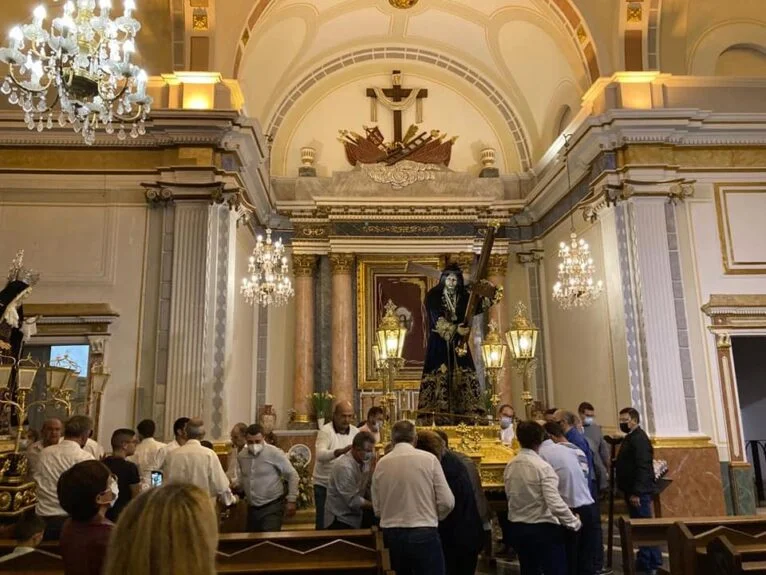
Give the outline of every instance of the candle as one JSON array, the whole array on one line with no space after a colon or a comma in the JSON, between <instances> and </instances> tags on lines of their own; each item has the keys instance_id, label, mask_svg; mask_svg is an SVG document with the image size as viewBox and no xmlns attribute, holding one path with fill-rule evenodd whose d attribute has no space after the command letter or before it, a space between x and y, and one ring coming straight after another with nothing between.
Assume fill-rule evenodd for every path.
<instances>
[{"instance_id":1,"label":"candle","mask_svg":"<svg viewBox=\"0 0 766 575\"><path fill-rule=\"evenodd\" d=\"M46 11L44 6L40 5L34 9L33 14L33 25L38 28L42 28L42 23L46 16Z\"/></svg>"},{"instance_id":2,"label":"candle","mask_svg":"<svg viewBox=\"0 0 766 575\"><path fill-rule=\"evenodd\" d=\"M146 73L144 70L140 70L137 76L137 96L141 97L145 96L145 92L146 84L148 78Z\"/></svg>"},{"instance_id":3,"label":"candle","mask_svg":"<svg viewBox=\"0 0 766 575\"><path fill-rule=\"evenodd\" d=\"M135 0L124 0L124 13L125 17L129 17L131 16L131 12L135 10L136 8Z\"/></svg>"},{"instance_id":4,"label":"candle","mask_svg":"<svg viewBox=\"0 0 766 575\"><path fill-rule=\"evenodd\" d=\"M99 5L101 12L101 16L106 17L108 17L110 9L112 8L112 4L111 0L99 0Z\"/></svg>"},{"instance_id":5,"label":"candle","mask_svg":"<svg viewBox=\"0 0 766 575\"><path fill-rule=\"evenodd\" d=\"M123 44L123 61L126 65L130 59L130 55L135 52L135 46L133 40L126 40Z\"/></svg>"},{"instance_id":6,"label":"candle","mask_svg":"<svg viewBox=\"0 0 766 575\"><path fill-rule=\"evenodd\" d=\"M13 42L12 48L20 51L23 47L23 34L22 30L20 26L14 26L9 33L9 37Z\"/></svg>"}]
</instances>

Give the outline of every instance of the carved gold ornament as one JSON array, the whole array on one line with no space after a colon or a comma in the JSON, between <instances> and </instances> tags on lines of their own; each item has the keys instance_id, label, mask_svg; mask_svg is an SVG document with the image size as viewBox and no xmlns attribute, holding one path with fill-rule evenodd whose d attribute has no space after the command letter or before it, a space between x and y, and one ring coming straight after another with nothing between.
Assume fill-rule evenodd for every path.
<instances>
[{"instance_id":1,"label":"carved gold ornament","mask_svg":"<svg viewBox=\"0 0 766 575\"><path fill-rule=\"evenodd\" d=\"M431 180L435 180L435 172L439 171L439 167L429 164L424 164L408 161L403 161L391 166L382 163L376 164L361 164L362 171L374 181L378 183L389 184L394 189L402 189L417 182Z\"/></svg>"},{"instance_id":2,"label":"carved gold ornament","mask_svg":"<svg viewBox=\"0 0 766 575\"><path fill-rule=\"evenodd\" d=\"M407 9L411 8L417 4L418 0L389 0L389 3L394 7L400 9Z\"/></svg>"}]
</instances>

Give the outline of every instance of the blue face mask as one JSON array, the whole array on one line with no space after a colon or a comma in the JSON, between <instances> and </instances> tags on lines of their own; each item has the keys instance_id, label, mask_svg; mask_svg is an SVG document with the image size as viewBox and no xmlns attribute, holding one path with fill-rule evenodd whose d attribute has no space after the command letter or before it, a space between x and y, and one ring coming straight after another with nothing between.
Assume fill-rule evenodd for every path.
<instances>
[{"instance_id":1,"label":"blue face mask","mask_svg":"<svg viewBox=\"0 0 766 575\"><path fill-rule=\"evenodd\" d=\"M513 418L508 416L502 416L500 419L500 425L501 429L505 429L509 428L512 424L513 422Z\"/></svg>"}]
</instances>

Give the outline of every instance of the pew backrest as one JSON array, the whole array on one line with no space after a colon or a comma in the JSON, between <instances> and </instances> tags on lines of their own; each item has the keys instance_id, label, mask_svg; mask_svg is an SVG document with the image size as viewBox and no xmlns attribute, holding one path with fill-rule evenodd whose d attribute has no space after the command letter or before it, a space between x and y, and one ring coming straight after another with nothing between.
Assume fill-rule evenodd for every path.
<instances>
[{"instance_id":1,"label":"pew backrest","mask_svg":"<svg viewBox=\"0 0 766 575\"><path fill-rule=\"evenodd\" d=\"M766 562L763 558L766 554L766 545L747 545L743 548L732 543L727 536L720 535L713 538L706 546L706 563L709 574L722 575L766 574Z\"/></svg>"},{"instance_id":2,"label":"pew backrest","mask_svg":"<svg viewBox=\"0 0 766 575\"><path fill-rule=\"evenodd\" d=\"M0 572L7 573L45 575L62 575L64 572L64 566L61 556L41 549L36 549L31 552L0 563Z\"/></svg>"},{"instance_id":3,"label":"pew backrest","mask_svg":"<svg viewBox=\"0 0 766 575\"><path fill-rule=\"evenodd\" d=\"M681 522L676 522L668 531L668 543L670 562L670 570L673 575L694 575L698 573L709 572L710 566L707 551L708 544L719 537L725 537L730 545L737 546L758 547L766 543L766 533L758 531L757 529L766 528L766 524L756 525L746 525L736 528L725 525L719 525L701 532L696 532L686 524Z\"/></svg>"}]
</instances>

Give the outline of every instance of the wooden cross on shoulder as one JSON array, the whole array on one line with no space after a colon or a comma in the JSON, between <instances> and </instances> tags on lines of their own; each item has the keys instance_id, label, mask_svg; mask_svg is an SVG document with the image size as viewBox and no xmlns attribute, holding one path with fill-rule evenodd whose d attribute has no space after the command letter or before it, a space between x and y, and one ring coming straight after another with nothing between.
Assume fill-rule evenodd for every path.
<instances>
[{"instance_id":1,"label":"wooden cross on shoulder","mask_svg":"<svg viewBox=\"0 0 766 575\"><path fill-rule=\"evenodd\" d=\"M382 89L383 94L393 102L398 103L409 97L413 89L409 88L403 88L401 85L401 71L397 70L393 70L392 75L392 87ZM401 110L393 110L394 120L394 142L402 142L403 137L402 114ZM415 99L421 100L428 97L428 89L419 89ZM371 98L377 99L375 88L367 88L366 95Z\"/></svg>"}]
</instances>

